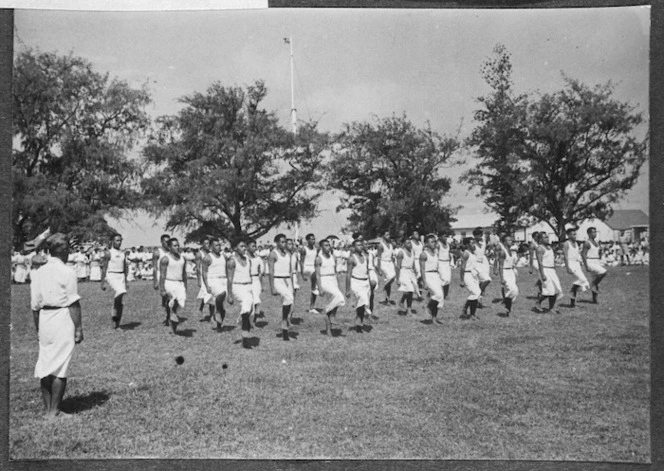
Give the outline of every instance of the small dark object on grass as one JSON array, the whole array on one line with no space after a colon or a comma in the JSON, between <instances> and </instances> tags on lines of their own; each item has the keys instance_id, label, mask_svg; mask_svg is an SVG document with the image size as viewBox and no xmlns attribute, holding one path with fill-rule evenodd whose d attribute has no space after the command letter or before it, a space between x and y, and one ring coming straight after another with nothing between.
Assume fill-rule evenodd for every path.
<instances>
[{"instance_id":1,"label":"small dark object on grass","mask_svg":"<svg viewBox=\"0 0 664 471\"><path fill-rule=\"evenodd\" d=\"M177 356L175 359L176 363L179 365L183 364L184 362L184 357L182 356Z\"/></svg>"},{"instance_id":2,"label":"small dark object on grass","mask_svg":"<svg viewBox=\"0 0 664 471\"><path fill-rule=\"evenodd\" d=\"M227 369L228 367L229 366L225 363L222 364L222 369Z\"/></svg>"}]
</instances>

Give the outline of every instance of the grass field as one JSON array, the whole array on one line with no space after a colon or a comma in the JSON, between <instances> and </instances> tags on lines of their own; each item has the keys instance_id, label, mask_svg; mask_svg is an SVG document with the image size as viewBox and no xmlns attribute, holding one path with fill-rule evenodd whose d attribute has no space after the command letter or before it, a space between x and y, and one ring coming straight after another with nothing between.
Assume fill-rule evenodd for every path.
<instances>
[{"instance_id":1,"label":"grass field","mask_svg":"<svg viewBox=\"0 0 664 471\"><path fill-rule=\"evenodd\" d=\"M236 307L231 307L224 332L218 333L202 319L194 302L198 286L191 282L180 336L173 336L163 324L157 295L146 281L130 284L122 330L113 331L110 320L111 294L100 290L98 284L81 284L85 340L74 353L63 410L74 413L73 418L44 421L38 380L32 377L38 346L29 305L29 286L12 287L12 312L9 445L11 459L149 457L180 458L261 458L480 459L649 461L649 393L648 267L613 268L603 283L599 306L582 301L575 310L565 307L569 301L567 292L558 314L533 314L534 278L522 269L519 284L521 292L510 318L499 318L500 304L490 304L500 291L497 280L488 287L486 305L475 322L458 319L466 294L455 273L450 297L442 311L445 326L426 325L422 303L415 303L418 315L403 317L394 306L377 305L377 318L362 335L350 330L354 316L350 306L340 309L338 337L323 336L324 316L307 313L309 288L301 290L296 301L296 340L285 343L279 336L279 299L263 292L266 325L254 331L259 345L250 351L241 349ZM562 284L568 288L569 279L560 268ZM186 360L179 366L174 359L180 355Z\"/></svg>"}]
</instances>

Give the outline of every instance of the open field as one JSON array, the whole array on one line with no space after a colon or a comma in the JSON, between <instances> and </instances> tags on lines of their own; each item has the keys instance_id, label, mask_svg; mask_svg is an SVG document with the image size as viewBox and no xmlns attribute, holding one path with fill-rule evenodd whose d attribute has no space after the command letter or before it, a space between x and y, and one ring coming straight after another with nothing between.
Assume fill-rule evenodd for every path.
<instances>
[{"instance_id":1,"label":"open field","mask_svg":"<svg viewBox=\"0 0 664 471\"><path fill-rule=\"evenodd\" d=\"M450 297L442 311L445 326L424 324L423 304L415 302L417 316L398 316L396 306L377 305L377 318L362 335L349 330L355 316L348 305L340 310L338 337L323 336L324 316L307 313L309 290L307 281L296 299L296 339L287 343L278 338L280 309L277 299L263 291L265 318L255 332L259 345L250 351L241 349L239 327L235 327L238 309L232 306L222 334L202 319L194 302L198 286L191 281L181 336L173 336L161 323L163 316L150 282L133 282L125 302L124 329L113 331L110 319L112 293L100 291L99 284L81 284L85 340L74 353L64 408L75 417L48 422L43 419L38 380L32 377L38 346L29 305L29 286L12 287L12 312L9 445L11 459L148 457L185 458L389 458L649 461L649 394L648 267L613 268L603 283L599 306L587 303L590 293L584 293L577 309L569 309L567 292L558 314L533 314L534 277L522 269L519 284L521 292L510 318L499 318L500 305L490 303L500 292L497 280L488 287L488 298L476 322L458 319L467 292L458 286L458 274L455 270ZM569 278L559 269L564 287L569 288ZM185 358L182 366L175 363L177 355Z\"/></svg>"}]
</instances>

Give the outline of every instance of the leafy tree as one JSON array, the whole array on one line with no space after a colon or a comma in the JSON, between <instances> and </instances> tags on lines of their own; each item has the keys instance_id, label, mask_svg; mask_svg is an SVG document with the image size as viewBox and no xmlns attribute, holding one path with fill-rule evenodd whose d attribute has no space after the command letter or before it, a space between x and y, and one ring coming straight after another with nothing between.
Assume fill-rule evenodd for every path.
<instances>
[{"instance_id":1,"label":"leafy tree","mask_svg":"<svg viewBox=\"0 0 664 471\"><path fill-rule=\"evenodd\" d=\"M563 240L566 224L577 224L587 218L606 219L611 213L611 206L633 186L647 157L647 139L639 140L634 135L635 129L643 123L643 116L630 104L613 99L614 85L610 82L591 87L564 75L565 88L553 93L515 97L510 92L500 96L501 88L493 85L509 78L509 57L504 56L504 49L498 49L499 59L488 62L485 78L494 89L493 94L480 100L486 107L475 114L479 124L469 141L476 146L476 155L480 160L480 166L466 175L469 181L480 189L487 205L496 211L511 226L523 217L546 221ZM497 103L508 104L503 106L492 106Z\"/></svg>"},{"instance_id":2,"label":"leafy tree","mask_svg":"<svg viewBox=\"0 0 664 471\"><path fill-rule=\"evenodd\" d=\"M13 104L13 121L14 147L12 167L13 179L13 198L12 217L15 247L19 247L49 226L55 231L67 232L84 240L108 235L114 231L104 220L107 215L120 217L122 209L135 207L140 195L136 188L138 164L126 156L150 122L143 108L151 101L147 89L133 89L125 82L94 71L91 64L83 58L27 50L18 55L14 63Z\"/></svg>"},{"instance_id":3,"label":"leafy tree","mask_svg":"<svg viewBox=\"0 0 664 471\"><path fill-rule=\"evenodd\" d=\"M343 196L338 210L351 209L348 228L373 236L389 230L396 234L418 230L426 233L448 228L456 209L444 204L443 200L451 185L451 180L441 175L443 168L452 164L452 157L459 147L458 141L454 138L440 136L429 128L417 129L405 116L377 119L374 123L358 122L344 125L344 131L338 136L330 165L329 187L342 192Z\"/></svg>"},{"instance_id":4,"label":"leafy tree","mask_svg":"<svg viewBox=\"0 0 664 471\"><path fill-rule=\"evenodd\" d=\"M187 240L195 240L204 234L230 237L241 236L260 237L279 224L292 223L315 216L318 183L327 137L317 131L314 124L303 125L295 137L279 125L274 114L259 107L268 92L262 80L243 89L239 87L224 87L218 83L212 84L205 93L196 93L179 99L185 106L177 115L158 118L158 126L143 151L151 175L144 180L144 189L151 202L150 209L153 214L167 216L167 229L180 229L188 231Z\"/></svg>"},{"instance_id":5,"label":"leafy tree","mask_svg":"<svg viewBox=\"0 0 664 471\"><path fill-rule=\"evenodd\" d=\"M524 222L523 213L523 200L531 195L528 188L524 183L524 177L529 169L521 159L526 132L526 124L527 96L515 94L511 75L512 67L509 53L503 45L497 45L494 49L494 56L484 63L481 70L482 76L492 90L492 94L476 99L483 107L475 111L474 118L478 123L465 145L474 149L474 155L479 161L477 165L463 174L461 181L477 188L486 205L501 217L497 222L499 229L511 232Z\"/></svg>"}]
</instances>

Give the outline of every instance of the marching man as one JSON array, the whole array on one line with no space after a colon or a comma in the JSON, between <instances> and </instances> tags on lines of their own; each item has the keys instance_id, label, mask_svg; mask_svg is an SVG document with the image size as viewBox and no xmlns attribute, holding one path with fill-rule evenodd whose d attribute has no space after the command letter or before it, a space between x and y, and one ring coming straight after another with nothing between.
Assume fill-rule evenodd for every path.
<instances>
[{"instance_id":1,"label":"marching man","mask_svg":"<svg viewBox=\"0 0 664 471\"><path fill-rule=\"evenodd\" d=\"M365 314L371 315L371 311L368 309L370 292L368 261L364 253L364 242L359 238L353 241L353 251L349 257L348 262L348 267L346 279L346 297L350 298L351 292L355 295L356 301L356 314L355 325L357 333L362 333L363 329Z\"/></svg>"},{"instance_id":2,"label":"marching man","mask_svg":"<svg viewBox=\"0 0 664 471\"><path fill-rule=\"evenodd\" d=\"M228 295L228 304L233 305L236 298L240 304L240 313L242 322L241 326L242 332L242 347L250 350L249 335L251 328L250 316L254 307L253 290L251 275L251 261L247 254L247 245L241 238L235 245L235 254L230 257L227 263Z\"/></svg>"},{"instance_id":3,"label":"marching man","mask_svg":"<svg viewBox=\"0 0 664 471\"><path fill-rule=\"evenodd\" d=\"M276 245L268 257L269 271L269 280L271 292L273 296L280 296L282 300L282 319L281 323L282 333L282 337L284 341L290 340L289 335L289 318L294 300L294 294L292 281L291 260L291 255L286 249L286 236L283 234L278 234L274 240Z\"/></svg>"},{"instance_id":4,"label":"marching man","mask_svg":"<svg viewBox=\"0 0 664 471\"><path fill-rule=\"evenodd\" d=\"M595 227L590 227L587 231L589 238L584 244L581 254L586 270L593 275L593 280L591 284L592 294L592 303L598 303L599 284L607 274L607 270L602 265L600 261L601 256L599 244L596 240L597 235L597 231Z\"/></svg>"},{"instance_id":5,"label":"marching man","mask_svg":"<svg viewBox=\"0 0 664 471\"><path fill-rule=\"evenodd\" d=\"M575 279L571 289L571 296L570 307L575 307L577 294L579 291L584 292L589 289L590 285L581 267L582 258L579 245L577 241L577 231L575 228L571 228L566 231L568 240L563 245L564 262L568 273L574 276Z\"/></svg>"},{"instance_id":6,"label":"marching man","mask_svg":"<svg viewBox=\"0 0 664 471\"><path fill-rule=\"evenodd\" d=\"M214 315L214 302L211 302L211 296L204 283L202 277L202 264L204 259L209 255L210 251L211 239L207 236L202 239L200 248L195 257L195 263L196 275L199 287L199 291L196 300L200 299L199 310L202 314L205 305L209 303L209 320L211 320Z\"/></svg>"},{"instance_id":7,"label":"marching man","mask_svg":"<svg viewBox=\"0 0 664 471\"><path fill-rule=\"evenodd\" d=\"M394 248L389 231L386 231L378 247L377 260L378 258L377 270L378 274L384 277L385 281L384 289L386 298L381 304L395 304L395 302L390 299L391 293L391 286L396 276L394 261Z\"/></svg>"},{"instance_id":8,"label":"marching man","mask_svg":"<svg viewBox=\"0 0 664 471\"><path fill-rule=\"evenodd\" d=\"M511 250L513 239L510 235L504 235L498 245L498 251L496 259L497 267L497 273L500 278L501 284L503 288L503 303L507 310L505 314L508 317L511 313L513 302L519 294L518 288L516 282L516 266L517 254Z\"/></svg>"},{"instance_id":9,"label":"marching man","mask_svg":"<svg viewBox=\"0 0 664 471\"><path fill-rule=\"evenodd\" d=\"M222 251L220 239L214 238L210 240L210 250L201 261L201 275L203 286L206 291L211 314L215 321L218 333L222 331L222 326L225 316L224 302L227 292L227 268L226 258Z\"/></svg>"},{"instance_id":10,"label":"marching man","mask_svg":"<svg viewBox=\"0 0 664 471\"><path fill-rule=\"evenodd\" d=\"M316 240L314 234L306 234L306 244L300 248L301 272L302 279L306 282L309 276L311 280L311 286L310 307L309 312L317 314L319 312L315 310L316 297L319 293L317 286L317 273L315 269L315 264L318 253L316 246Z\"/></svg>"},{"instance_id":11,"label":"marching man","mask_svg":"<svg viewBox=\"0 0 664 471\"><path fill-rule=\"evenodd\" d=\"M429 234L425 239L425 247L419 258L419 264L424 286L429 290L430 298L426 308L433 321L438 324L443 324L437 316L439 307L444 303L444 296L442 282L439 272L439 261L436 249L437 242L435 235Z\"/></svg>"},{"instance_id":12,"label":"marching man","mask_svg":"<svg viewBox=\"0 0 664 471\"><path fill-rule=\"evenodd\" d=\"M171 238L168 244L169 250L163 258L159 261L160 271L159 283L161 298L166 300L165 306L167 321L170 325L173 333L175 334L180 320L177 314L178 310L184 308L186 299L187 282L185 261L179 252L179 241L175 238Z\"/></svg>"},{"instance_id":13,"label":"marching man","mask_svg":"<svg viewBox=\"0 0 664 471\"><path fill-rule=\"evenodd\" d=\"M121 249L123 239L121 235L115 234L111 241L112 247L102 256L101 263L101 271L102 271L100 288L104 291L106 290L106 281L114 291L114 299L112 320L114 323L115 330L119 327L123 312L123 300L124 296L127 292L127 284L128 264L125 254Z\"/></svg>"},{"instance_id":14,"label":"marching man","mask_svg":"<svg viewBox=\"0 0 664 471\"><path fill-rule=\"evenodd\" d=\"M535 309L538 313L553 311L557 299L563 296L561 285L555 267L555 255L549 241L548 233L542 232L539 237L539 245L536 253L538 261L540 279L542 282L542 292L537 301ZM541 303L546 297L549 301L549 307L547 311L543 310Z\"/></svg>"},{"instance_id":15,"label":"marching man","mask_svg":"<svg viewBox=\"0 0 664 471\"><path fill-rule=\"evenodd\" d=\"M476 319L476 311L479 298L481 294L478 271L476 249L476 239L472 237L463 238L463 244L465 247L461 260L460 269L461 287L466 287L470 293L463 308L460 318L466 320L471 318ZM467 311L470 307L470 312Z\"/></svg>"},{"instance_id":16,"label":"marching man","mask_svg":"<svg viewBox=\"0 0 664 471\"><path fill-rule=\"evenodd\" d=\"M321 249L315 260L315 264L316 278L322 294L327 299L328 303L324 309L327 335L331 337L332 333L331 329L332 321L336 316L338 308L345 305L344 297L338 286L336 266L336 260L334 256L331 252L331 247L328 239L322 239L319 244Z\"/></svg>"}]
</instances>

